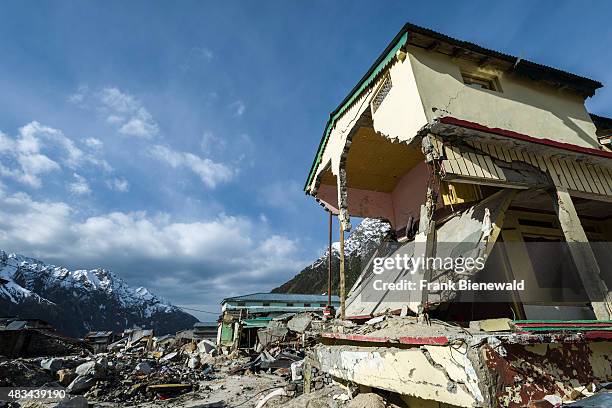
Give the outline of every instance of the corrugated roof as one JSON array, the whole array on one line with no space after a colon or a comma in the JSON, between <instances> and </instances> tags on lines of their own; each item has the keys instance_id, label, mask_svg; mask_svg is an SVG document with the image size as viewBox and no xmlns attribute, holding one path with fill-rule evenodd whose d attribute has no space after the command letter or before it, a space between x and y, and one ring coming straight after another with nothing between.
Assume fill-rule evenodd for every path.
<instances>
[{"instance_id":1,"label":"corrugated roof","mask_svg":"<svg viewBox=\"0 0 612 408\"><path fill-rule=\"evenodd\" d=\"M598 88L603 86L600 82L551 67L482 47L476 44L451 37L435 31L412 24L407 22L375 61L366 73L333 112L331 112L324 131L303 190L308 190L316 169L320 163L330 132L339 116L345 111L376 78L395 57L396 51L406 43L421 47L432 47L436 42L448 44L459 49L482 55L483 59L492 59L501 60L514 65L511 72L536 80L550 82L576 90L588 96L592 96ZM431 41L428 45L423 44L423 36Z\"/></svg>"},{"instance_id":2,"label":"corrugated roof","mask_svg":"<svg viewBox=\"0 0 612 408\"><path fill-rule=\"evenodd\" d=\"M326 295L298 294L272 293L255 293L251 294L223 299L222 304L229 301L271 301L284 302L307 303L318 302L320 303L327 302L328 296ZM340 301L338 296L332 296L332 302L338 302Z\"/></svg>"}]
</instances>

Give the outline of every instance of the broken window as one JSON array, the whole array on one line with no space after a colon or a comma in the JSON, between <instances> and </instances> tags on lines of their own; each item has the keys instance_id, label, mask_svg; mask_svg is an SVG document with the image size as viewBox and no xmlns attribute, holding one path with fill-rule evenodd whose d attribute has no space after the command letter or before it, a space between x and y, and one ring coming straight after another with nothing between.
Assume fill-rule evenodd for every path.
<instances>
[{"instance_id":1,"label":"broken window","mask_svg":"<svg viewBox=\"0 0 612 408\"><path fill-rule=\"evenodd\" d=\"M305 302L304 307L309 307L312 305L310 303L306 303Z\"/></svg>"},{"instance_id":2,"label":"broken window","mask_svg":"<svg viewBox=\"0 0 612 408\"><path fill-rule=\"evenodd\" d=\"M245 306L246 305L245 302L237 302L237 306Z\"/></svg>"},{"instance_id":3,"label":"broken window","mask_svg":"<svg viewBox=\"0 0 612 408\"><path fill-rule=\"evenodd\" d=\"M294 304L292 303L287 303L286 305L289 307L294 306Z\"/></svg>"},{"instance_id":4,"label":"broken window","mask_svg":"<svg viewBox=\"0 0 612 408\"><path fill-rule=\"evenodd\" d=\"M464 84L477 89L485 89L494 91L501 92L501 89L497 80L495 77L476 76L472 74L468 74L463 72L461 73Z\"/></svg>"},{"instance_id":5,"label":"broken window","mask_svg":"<svg viewBox=\"0 0 612 408\"><path fill-rule=\"evenodd\" d=\"M269 302L265 302L261 305L266 306L270 306L270 303Z\"/></svg>"}]
</instances>

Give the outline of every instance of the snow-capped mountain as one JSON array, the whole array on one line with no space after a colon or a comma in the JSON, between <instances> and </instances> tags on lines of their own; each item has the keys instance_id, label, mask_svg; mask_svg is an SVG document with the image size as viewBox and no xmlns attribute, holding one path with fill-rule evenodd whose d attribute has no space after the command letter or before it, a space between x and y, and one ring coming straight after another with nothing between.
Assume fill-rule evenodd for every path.
<instances>
[{"instance_id":1,"label":"snow-capped mountain","mask_svg":"<svg viewBox=\"0 0 612 408\"><path fill-rule=\"evenodd\" d=\"M383 238L390 233L391 228L389 223L377 219L365 218L350 234L345 240L345 263L346 287L348 291L361 273L363 267L381 243ZM271 291L278 293L297 293L318 294L327 293L327 269L328 249L323 255L310 265L297 274L294 278ZM339 242L333 242L332 247L332 293L337 293L339 261Z\"/></svg>"},{"instance_id":2,"label":"snow-capped mountain","mask_svg":"<svg viewBox=\"0 0 612 408\"><path fill-rule=\"evenodd\" d=\"M81 336L89 331L113 330L118 331L137 325L141 327L152 328L159 334L171 333L193 326L197 319L153 294L143 287L133 288L111 271L103 269L71 271L65 268L47 264L38 260L15 254L8 254L0 249L0 278L5 282L0 284L0 315L17 315L23 318L39 318L50 322L59 331L72 336Z\"/></svg>"}]
</instances>

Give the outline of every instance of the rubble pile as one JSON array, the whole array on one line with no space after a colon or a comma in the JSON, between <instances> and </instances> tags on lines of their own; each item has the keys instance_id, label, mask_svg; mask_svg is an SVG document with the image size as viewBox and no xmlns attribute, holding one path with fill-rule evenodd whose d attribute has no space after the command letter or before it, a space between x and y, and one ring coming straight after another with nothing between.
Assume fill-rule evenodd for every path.
<instances>
[{"instance_id":1,"label":"rubble pile","mask_svg":"<svg viewBox=\"0 0 612 408\"><path fill-rule=\"evenodd\" d=\"M7 359L0 362L0 387L30 386L35 387L41 386L52 383L56 380L52 374L41 368L40 363L40 359Z\"/></svg>"}]
</instances>

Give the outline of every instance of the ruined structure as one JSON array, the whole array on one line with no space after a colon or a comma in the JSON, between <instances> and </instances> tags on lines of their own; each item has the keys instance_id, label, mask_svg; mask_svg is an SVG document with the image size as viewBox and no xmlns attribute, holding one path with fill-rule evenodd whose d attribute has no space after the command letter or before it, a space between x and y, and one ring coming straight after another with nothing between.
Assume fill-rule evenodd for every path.
<instances>
[{"instance_id":1,"label":"ruined structure","mask_svg":"<svg viewBox=\"0 0 612 408\"><path fill-rule=\"evenodd\" d=\"M339 379L399 394L412 406L525 406L542 398L572 400L591 385L612 380L612 362L610 242L612 235L612 153L610 149L610 119L588 114L583 102L603 85L596 81L468 43L407 23L329 118L304 189L340 221L340 317L357 322L384 315L399 315L372 332L344 330L325 334L312 363ZM396 237L385 242L347 295L342 283L344 232L351 229L351 217L379 218L389 222ZM451 259L446 263L412 263L376 271L376 259ZM482 265L457 268L457 260L482 259ZM460 282L474 284L478 291L456 287ZM498 290L487 289L491 282L510 285ZM413 288L397 290L398 283L415 283Z\"/></svg>"},{"instance_id":2,"label":"ruined structure","mask_svg":"<svg viewBox=\"0 0 612 408\"><path fill-rule=\"evenodd\" d=\"M253 348L257 342L259 330L267 327L272 319L281 319L302 312L309 312L322 314L328 300L332 300L332 305L336 306L340 303L337 295L329 298L325 295L269 293L255 293L246 295L226 298L221 301L222 313L219 319L217 335L217 344L222 347L249 349Z\"/></svg>"}]
</instances>

